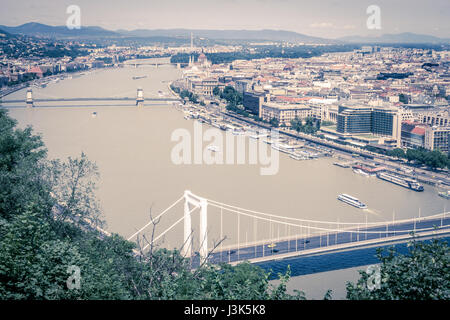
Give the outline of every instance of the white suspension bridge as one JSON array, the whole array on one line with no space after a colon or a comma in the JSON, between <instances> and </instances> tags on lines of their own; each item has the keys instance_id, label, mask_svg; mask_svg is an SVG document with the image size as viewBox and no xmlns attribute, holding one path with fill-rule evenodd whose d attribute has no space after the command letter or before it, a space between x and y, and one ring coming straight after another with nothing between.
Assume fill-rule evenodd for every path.
<instances>
[{"instance_id":1,"label":"white suspension bridge","mask_svg":"<svg viewBox=\"0 0 450 320\"><path fill-rule=\"evenodd\" d=\"M154 62L146 60L128 60L123 63L123 65L128 66L132 66L136 68L140 66L154 66L157 68L161 66L168 66L166 65L172 66L177 66L175 67L179 68L182 66L187 66L190 64L186 62L177 62L179 63L171 62Z\"/></svg>"},{"instance_id":2,"label":"white suspension bridge","mask_svg":"<svg viewBox=\"0 0 450 320\"><path fill-rule=\"evenodd\" d=\"M411 219L395 220L395 214L392 221L380 222L367 222L367 214L365 222L347 222L311 220L271 214L242 208L197 196L189 191L185 191L183 196L173 203L152 220L129 237L129 241L136 240L146 232L150 226L167 214L178 204L184 200L184 214L162 232L148 241L142 249L147 250L149 246L156 246L161 244L165 236L184 220L183 244L181 251L184 256L192 259L193 268L206 262L235 264L241 261L260 262L314 253L320 253L331 251L392 242L403 242L413 238L446 236L450 231L449 215L445 212L431 216L421 217L419 212L419 216ZM214 225L218 232L215 236L217 241L211 241L210 232L212 226L208 226L208 218L219 211L220 219L220 226ZM224 232L224 213L234 215L235 220L231 231ZM195 231L192 225L192 218L195 211L199 211L199 221L198 236L194 237ZM233 243L225 246L223 239L229 239L228 233L234 236ZM261 234L269 233L268 237L262 239ZM207 210L212 207L219 210ZM247 238L250 233L251 241Z\"/></svg>"},{"instance_id":3,"label":"white suspension bridge","mask_svg":"<svg viewBox=\"0 0 450 320\"><path fill-rule=\"evenodd\" d=\"M75 102L82 103L82 102L89 103L88 106L93 106L93 103L97 103L96 106L106 106L115 105L119 102L135 101L135 105L139 107L144 107L145 101L158 103L163 102L175 102L180 101L180 98L169 95L166 93L151 94L144 97L144 93L143 89L139 87L136 91L129 91L107 97L58 97L44 93L40 91L34 92L30 89L28 89L24 100L16 99L2 100L1 104L7 105L11 104L24 103L28 107L44 106L41 103ZM136 96L128 96L134 92L136 92ZM83 106L78 104L75 106ZM52 104L51 106L56 106Z\"/></svg>"}]
</instances>

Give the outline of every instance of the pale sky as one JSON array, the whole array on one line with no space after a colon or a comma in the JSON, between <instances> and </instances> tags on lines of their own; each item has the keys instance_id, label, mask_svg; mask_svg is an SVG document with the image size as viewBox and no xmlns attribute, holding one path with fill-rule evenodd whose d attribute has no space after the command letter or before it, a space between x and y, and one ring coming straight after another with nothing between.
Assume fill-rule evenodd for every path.
<instances>
[{"instance_id":1,"label":"pale sky","mask_svg":"<svg viewBox=\"0 0 450 320\"><path fill-rule=\"evenodd\" d=\"M87 26L100 26L109 30L126 29L164 29L179 28L202 29L247 29L251 30L268 29L288 30L319 37L334 38L350 35L377 35L383 33L411 32L432 35L450 39L450 0L444 0L126 0L0 0L0 24L14 26L33 21L53 25L65 25L68 15L65 9L70 5L78 5L81 10L81 24ZM369 30L365 24L369 16L365 11L370 4L380 6L381 22L381 30Z\"/></svg>"}]
</instances>

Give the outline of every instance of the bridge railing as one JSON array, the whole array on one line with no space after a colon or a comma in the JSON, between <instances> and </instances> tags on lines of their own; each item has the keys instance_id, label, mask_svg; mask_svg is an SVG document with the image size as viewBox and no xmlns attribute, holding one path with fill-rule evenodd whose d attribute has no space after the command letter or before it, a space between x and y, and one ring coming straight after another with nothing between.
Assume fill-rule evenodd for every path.
<instances>
[{"instance_id":1,"label":"bridge railing","mask_svg":"<svg viewBox=\"0 0 450 320\"><path fill-rule=\"evenodd\" d=\"M411 239L415 236L440 234L445 233L450 233L450 218L446 212L438 215L416 219L405 219L395 223L390 222L371 227L359 229L355 229L347 228L338 232L321 232L310 234L297 235L290 237L285 237L274 240L266 240L251 242L237 246L235 245L226 246L215 252L211 257L210 262L214 263L225 262L230 263L245 260L251 261L258 260L268 260L280 258L282 256L293 256L313 252L317 253L342 248L354 247L364 245L381 243L396 240L404 240Z\"/></svg>"}]
</instances>

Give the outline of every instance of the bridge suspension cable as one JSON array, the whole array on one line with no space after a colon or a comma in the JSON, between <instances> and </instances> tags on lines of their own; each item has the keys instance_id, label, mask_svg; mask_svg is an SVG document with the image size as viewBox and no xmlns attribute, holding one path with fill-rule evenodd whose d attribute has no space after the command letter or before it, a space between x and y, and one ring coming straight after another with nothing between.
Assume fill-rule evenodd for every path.
<instances>
[{"instance_id":1,"label":"bridge suspension cable","mask_svg":"<svg viewBox=\"0 0 450 320\"><path fill-rule=\"evenodd\" d=\"M183 199L184 199L184 196L180 197L180 198L167 208L155 218L140 229L137 231L127 239L129 241L139 234L142 231L150 225L154 223L152 222L155 220L157 220L161 217L177 204Z\"/></svg>"},{"instance_id":2,"label":"bridge suspension cable","mask_svg":"<svg viewBox=\"0 0 450 320\"><path fill-rule=\"evenodd\" d=\"M226 204L210 199L205 199L212 205L214 204L219 207L221 206L225 209L231 208L243 211L270 217L295 221L311 223L334 225L362 225L360 224L369 225L378 225L388 223L390 223L386 221L380 222L369 222L365 223L355 222L339 222L333 221L313 220L297 218L276 215L258 211L243 208ZM396 220L396 223L409 221L412 219L405 219L403 220ZM442 215L442 213L434 215L428 216L428 218L437 216Z\"/></svg>"},{"instance_id":3,"label":"bridge suspension cable","mask_svg":"<svg viewBox=\"0 0 450 320\"><path fill-rule=\"evenodd\" d=\"M277 251L290 253L294 247L294 253L308 248L317 249L324 248L335 245L352 246L354 242L376 239L381 242L389 238L399 236L403 238L412 233L429 234L441 233L448 228L448 217L446 212L421 218L419 210L419 218L396 220L394 213L392 221L368 223L366 214L366 221L358 223L354 222L326 221L311 220L277 215L241 208L198 196L186 190L183 196L172 204L155 218L130 236L128 240L132 239L164 215L177 204L184 199L184 215L160 234L147 243L142 250L146 249L164 236L184 219L184 242L183 249L185 256L192 257L192 240L191 215L195 210L200 208L200 226L199 231L201 240L198 254L200 263L209 259L208 244L208 230L207 226L208 206L220 210L220 239L224 238L223 221L223 212L227 211L237 215L237 243L230 245L225 251L222 242L220 246L220 261L228 260L239 261L241 257L249 259L271 256ZM258 220L269 223L269 239L257 239L258 235L256 230ZM253 230L253 241L249 242L248 236ZM259 229L266 229L267 225L260 224ZM242 217L246 217L247 221L243 221ZM279 250L273 248L280 245ZM245 238L245 243L241 242Z\"/></svg>"},{"instance_id":4,"label":"bridge suspension cable","mask_svg":"<svg viewBox=\"0 0 450 320\"><path fill-rule=\"evenodd\" d=\"M327 228L308 225L298 224L282 221L271 219L273 217L282 218L286 218L281 216L270 215L269 214L270 218L266 218L239 211L221 206L217 205L214 203L209 203L209 205L215 207L233 212L242 215L261 220L266 221L270 223L274 223L291 226L299 228L304 228L326 232L343 232L347 233L370 234L390 234L395 231L380 231L370 231L364 230L345 229ZM395 233L409 233L415 231L422 231L431 230L434 228L422 228L424 229L406 230L396 230ZM360 223L355 226L360 227L366 224L365 223ZM378 222L379 227L386 225L384 224L380 225ZM397 224L401 221L396 221ZM312 220L308 222L313 222Z\"/></svg>"},{"instance_id":5,"label":"bridge suspension cable","mask_svg":"<svg viewBox=\"0 0 450 320\"><path fill-rule=\"evenodd\" d=\"M154 239L149 243L145 246L144 246L142 250L144 250L153 243L160 239L163 236L180 222L184 219L184 216L183 216L179 219L173 224L163 232ZM189 211L189 215L190 214L196 209L200 207L198 206L194 206L194 208Z\"/></svg>"}]
</instances>

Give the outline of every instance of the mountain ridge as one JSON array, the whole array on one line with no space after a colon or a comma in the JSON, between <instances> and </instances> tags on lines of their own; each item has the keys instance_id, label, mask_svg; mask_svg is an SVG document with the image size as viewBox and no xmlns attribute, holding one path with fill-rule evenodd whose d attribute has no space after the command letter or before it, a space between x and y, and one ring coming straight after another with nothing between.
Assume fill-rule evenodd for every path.
<instances>
[{"instance_id":1,"label":"mountain ridge","mask_svg":"<svg viewBox=\"0 0 450 320\"><path fill-rule=\"evenodd\" d=\"M358 35L341 37L336 39L330 39L311 36L292 31L284 30L265 29L255 30L236 29L232 30L206 29L190 29L180 28L160 29L108 30L104 28L96 26L88 26L77 29L69 29L65 26L52 26L36 22L30 22L17 26L10 26L0 25L0 29L11 34L19 34L38 37L65 39L78 38L76 39L91 38L143 38L160 37L189 38L192 32L196 38L206 38L218 40L238 40L269 41L307 43L329 44L360 43L374 44L379 43L450 43L450 39L440 38L435 36L408 32L393 34L383 34L377 37L371 36L362 36Z\"/></svg>"}]
</instances>

